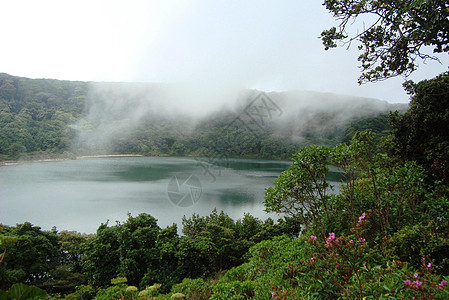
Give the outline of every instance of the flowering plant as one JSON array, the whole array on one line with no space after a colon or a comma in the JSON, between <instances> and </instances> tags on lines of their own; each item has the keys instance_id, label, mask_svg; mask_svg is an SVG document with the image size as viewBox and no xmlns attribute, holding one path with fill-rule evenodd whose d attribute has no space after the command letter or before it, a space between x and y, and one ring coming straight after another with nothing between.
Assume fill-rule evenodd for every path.
<instances>
[{"instance_id":1,"label":"flowering plant","mask_svg":"<svg viewBox=\"0 0 449 300\"><path fill-rule=\"evenodd\" d=\"M433 273L434 265L427 257L422 257L422 267L418 271L410 268L408 264L397 261L385 261L374 249L370 247L363 235L370 213L362 213L351 234L346 236L330 232L324 239L313 235L302 237L308 248L308 255L298 264L290 263L283 277L290 282L291 287L287 288L275 287L272 295L272 299L287 299L319 296L325 298L361 299L365 297L379 299L388 299L392 297L396 299L447 299L449 292L447 285L447 278L442 279Z\"/></svg>"},{"instance_id":2,"label":"flowering plant","mask_svg":"<svg viewBox=\"0 0 449 300\"><path fill-rule=\"evenodd\" d=\"M404 287L403 293L413 299L445 299L449 296L449 292L446 287L447 285L447 280L445 279L441 280L440 277L432 273L433 265L431 261L427 257L423 256L421 268L419 272L414 272L413 274L410 272L404 272L405 279L402 283Z\"/></svg>"},{"instance_id":3,"label":"flowering plant","mask_svg":"<svg viewBox=\"0 0 449 300\"><path fill-rule=\"evenodd\" d=\"M364 280L363 274L369 270L369 261L375 258L374 252L370 249L366 240L362 235L364 222L367 222L368 213L364 213L360 218L353 230L353 234L346 236L342 235L338 236L333 232L328 233L328 236L323 239L311 234L308 238L302 237L308 241L307 245L310 257L302 260L300 265L292 264L288 265L288 270L284 277L291 280L292 286L306 286L314 293L327 297L334 298L342 294L348 295L355 290L363 290ZM274 292L278 299L282 299L287 290L283 291L278 289ZM287 291L290 295L291 290Z\"/></svg>"}]
</instances>

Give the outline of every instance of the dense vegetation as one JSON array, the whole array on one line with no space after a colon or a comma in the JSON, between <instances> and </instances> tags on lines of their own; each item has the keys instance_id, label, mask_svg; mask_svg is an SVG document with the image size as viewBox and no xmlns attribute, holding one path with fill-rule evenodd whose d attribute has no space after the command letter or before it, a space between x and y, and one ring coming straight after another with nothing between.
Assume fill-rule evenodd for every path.
<instances>
[{"instance_id":1,"label":"dense vegetation","mask_svg":"<svg viewBox=\"0 0 449 300\"><path fill-rule=\"evenodd\" d=\"M292 156L292 165L266 190L265 203L266 210L281 213L285 216L276 223L272 220L262 221L248 215L236 222L222 212L203 217L195 215L183 220L182 236L178 234L176 225L161 229L151 215L130 216L124 224L102 224L94 235L85 235L74 232L43 231L38 227L28 223L2 229L1 244L4 251L0 268L1 288L12 294L19 292L42 293L41 289L29 291L19 282L39 287L55 297L70 299L161 299L177 298L198 299L316 299L412 299L447 299L449 292L447 281L449 277L449 187L446 175L449 170L444 146L448 141L442 126L446 126L449 113L449 74L444 74L434 79L407 85L412 96L411 109L403 115L391 113L391 134L379 137L369 130L356 132L348 144L303 147ZM330 165L337 166L344 172L346 179L338 194L331 193L327 179ZM440 130L428 129L432 125Z\"/></svg>"},{"instance_id":2,"label":"dense vegetation","mask_svg":"<svg viewBox=\"0 0 449 300\"><path fill-rule=\"evenodd\" d=\"M162 110L150 109L152 105L166 102L162 88L156 85L118 84L76 82L42 79L30 79L0 74L0 160L45 157L58 157L71 158L82 155L103 154L116 154L171 155L253 157L287 159L301 146L316 144L334 145L348 138L356 130L367 126L380 131L386 129L387 121L384 116L376 117L382 113L386 113L395 106L370 99L348 99L334 95L323 95L316 99L317 95L271 94L272 98L289 106L305 101L304 105L283 112L283 116L275 120L265 119L266 126L259 126L243 111L253 96L250 91L240 102L237 110L224 110L215 112L210 115L194 118L188 115L165 114ZM321 107L314 107L317 103L321 103ZM375 122L377 126L371 126L370 122Z\"/></svg>"},{"instance_id":3,"label":"dense vegetation","mask_svg":"<svg viewBox=\"0 0 449 300\"><path fill-rule=\"evenodd\" d=\"M94 235L89 235L72 232L43 231L37 226L27 223L12 227L4 226L1 232L2 248L8 238L13 239L9 244L0 268L0 288L7 290L14 283L25 283L37 286L53 294L69 294L78 291L73 297L87 298L83 293L91 293L92 298L98 289L110 287L112 279L124 275L129 283L143 289L156 283L163 283L159 292L169 292L172 285L181 282L183 278L207 278L225 270L242 264L248 249L261 241L285 234L292 237L296 236L300 229L300 224L291 218L275 222L270 219L262 221L249 215L238 221L234 221L222 212L213 211L210 216L202 217L195 215L183 220L182 236L179 236L176 224L163 229L157 225L157 220L147 214L141 214L135 217L130 216L126 222L114 225L102 224Z\"/></svg>"},{"instance_id":4,"label":"dense vegetation","mask_svg":"<svg viewBox=\"0 0 449 300\"><path fill-rule=\"evenodd\" d=\"M95 235L88 235L72 232L43 231L30 223L2 227L0 238L0 299L64 298L69 299L384 299L449 299L449 72L430 80L404 84L411 96L410 111L390 113L388 126L386 116L376 114L353 122L349 128L330 130L336 115L321 112L313 116L328 126L318 128L311 121L302 133L302 144L316 144L297 150L298 142L279 143L278 137L284 137L281 127L273 126L250 134L233 122L235 115L226 112L200 122L193 128L188 127L188 120L179 119L175 122L150 118L112 142L115 151L155 154L159 153L184 155L212 151L241 155L282 157L294 150L291 166L266 190L264 203L267 211L284 215L276 224L273 220L261 221L249 215L235 222L225 214L214 211L209 216L184 218L181 237L175 225L160 229L152 215L130 216L124 224L101 224ZM448 52L448 9L446 1L437 0L369 1L325 0L325 7L342 21L339 28L323 32L324 47L335 47L335 41L359 39L361 43L362 81L374 81L414 71L416 57L427 58L419 51L424 44L434 46L436 52ZM2 75L0 88L1 112L1 153L5 159L32 152L62 153L67 150L67 141L75 142L76 151L95 151L104 150L86 140L76 138L76 125L95 131L105 125L89 118L84 83L65 83L45 80L33 81ZM354 38L346 37L345 27L361 14L375 14L379 19ZM340 167L346 179L336 195L327 181L330 165ZM182 124L196 134L186 135L178 129ZM114 114L107 121L122 121L120 115ZM67 100L60 103L52 97L54 93ZM294 121L283 126L296 130Z\"/></svg>"},{"instance_id":5,"label":"dense vegetation","mask_svg":"<svg viewBox=\"0 0 449 300\"><path fill-rule=\"evenodd\" d=\"M76 121L83 114L85 97L87 90L87 83L51 80L33 80L0 74L0 158L16 159L26 153L62 153L69 148L74 134L68 126Z\"/></svg>"}]
</instances>

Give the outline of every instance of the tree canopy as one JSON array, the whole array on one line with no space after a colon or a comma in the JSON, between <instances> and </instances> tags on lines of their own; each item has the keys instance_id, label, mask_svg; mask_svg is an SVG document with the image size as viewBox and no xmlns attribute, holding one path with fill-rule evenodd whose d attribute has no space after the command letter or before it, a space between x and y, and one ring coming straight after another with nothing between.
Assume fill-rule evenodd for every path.
<instances>
[{"instance_id":1,"label":"tree canopy","mask_svg":"<svg viewBox=\"0 0 449 300\"><path fill-rule=\"evenodd\" d=\"M422 81L416 84L410 81L405 83L406 88L411 95L410 110L401 116L398 112L391 114L390 121L393 133L392 144L392 149L395 155L399 156L403 160L412 160L417 162L425 168L432 181L441 180L448 184L449 172L449 74L445 73L433 79Z\"/></svg>"},{"instance_id":2,"label":"tree canopy","mask_svg":"<svg viewBox=\"0 0 449 300\"><path fill-rule=\"evenodd\" d=\"M418 58L425 60L438 58L425 52L424 46L431 46L434 53L449 53L449 3L445 0L325 0L323 4L340 23L338 27L333 27L328 30L324 30L321 35L324 46L326 50L337 46L337 42L350 45L354 40L359 42L359 48L362 52L358 58L361 64L362 74L359 79L359 83L376 81L400 75L408 75L417 68ZM348 34L349 28L356 20L361 18L365 21L362 30L354 34Z\"/></svg>"}]
</instances>

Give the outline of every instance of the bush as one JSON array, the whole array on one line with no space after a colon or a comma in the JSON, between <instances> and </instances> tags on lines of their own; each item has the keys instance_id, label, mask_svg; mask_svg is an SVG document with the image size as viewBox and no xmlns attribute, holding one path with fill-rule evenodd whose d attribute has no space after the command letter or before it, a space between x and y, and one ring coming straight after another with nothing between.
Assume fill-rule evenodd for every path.
<instances>
[{"instance_id":1,"label":"bush","mask_svg":"<svg viewBox=\"0 0 449 300\"><path fill-rule=\"evenodd\" d=\"M245 281L241 282L237 281L230 282L221 282L213 287L213 293L210 299L230 299L234 300L241 299L252 299L255 295L255 291L256 283L253 281Z\"/></svg>"},{"instance_id":2,"label":"bush","mask_svg":"<svg viewBox=\"0 0 449 300\"><path fill-rule=\"evenodd\" d=\"M175 284L172 288L172 293L181 293L185 295L189 299L196 299L200 300L205 299L209 299L211 292L212 288L204 279L200 278L195 279L185 278L181 283Z\"/></svg>"},{"instance_id":3,"label":"bush","mask_svg":"<svg viewBox=\"0 0 449 300\"><path fill-rule=\"evenodd\" d=\"M445 224L430 223L427 225L418 224L405 227L394 234L386 240L383 247L385 255L394 259L409 263L415 268L419 268L421 265L421 259L423 256L431 259L434 263L434 271L440 274L449 274L449 239L447 238L449 235L449 227L447 223Z\"/></svg>"}]
</instances>

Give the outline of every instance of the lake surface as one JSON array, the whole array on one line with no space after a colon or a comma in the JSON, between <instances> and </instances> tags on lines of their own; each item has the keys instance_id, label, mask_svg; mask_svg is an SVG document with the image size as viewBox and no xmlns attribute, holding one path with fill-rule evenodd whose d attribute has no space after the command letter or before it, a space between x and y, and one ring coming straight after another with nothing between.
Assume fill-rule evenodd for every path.
<instances>
[{"instance_id":1,"label":"lake surface","mask_svg":"<svg viewBox=\"0 0 449 300\"><path fill-rule=\"evenodd\" d=\"M143 212L148 213L158 219L158 225L162 227L176 223L181 227L182 216L190 217L194 213L201 215L209 215L214 208L225 211L231 217L236 220L249 213L262 219L270 217L277 218L274 214L269 215L264 212L263 200L265 189L273 184L278 175L289 166L291 162L248 159L232 159L209 161L205 159L166 157L116 157L112 158L92 158L64 161L26 163L20 165L0 167L0 224L13 225L28 221L47 230L55 226L60 230L74 230L87 233L94 233L99 225L107 221L112 225L117 221L126 221L128 212L135 216Z\"/></svg>"}]
</instances>

